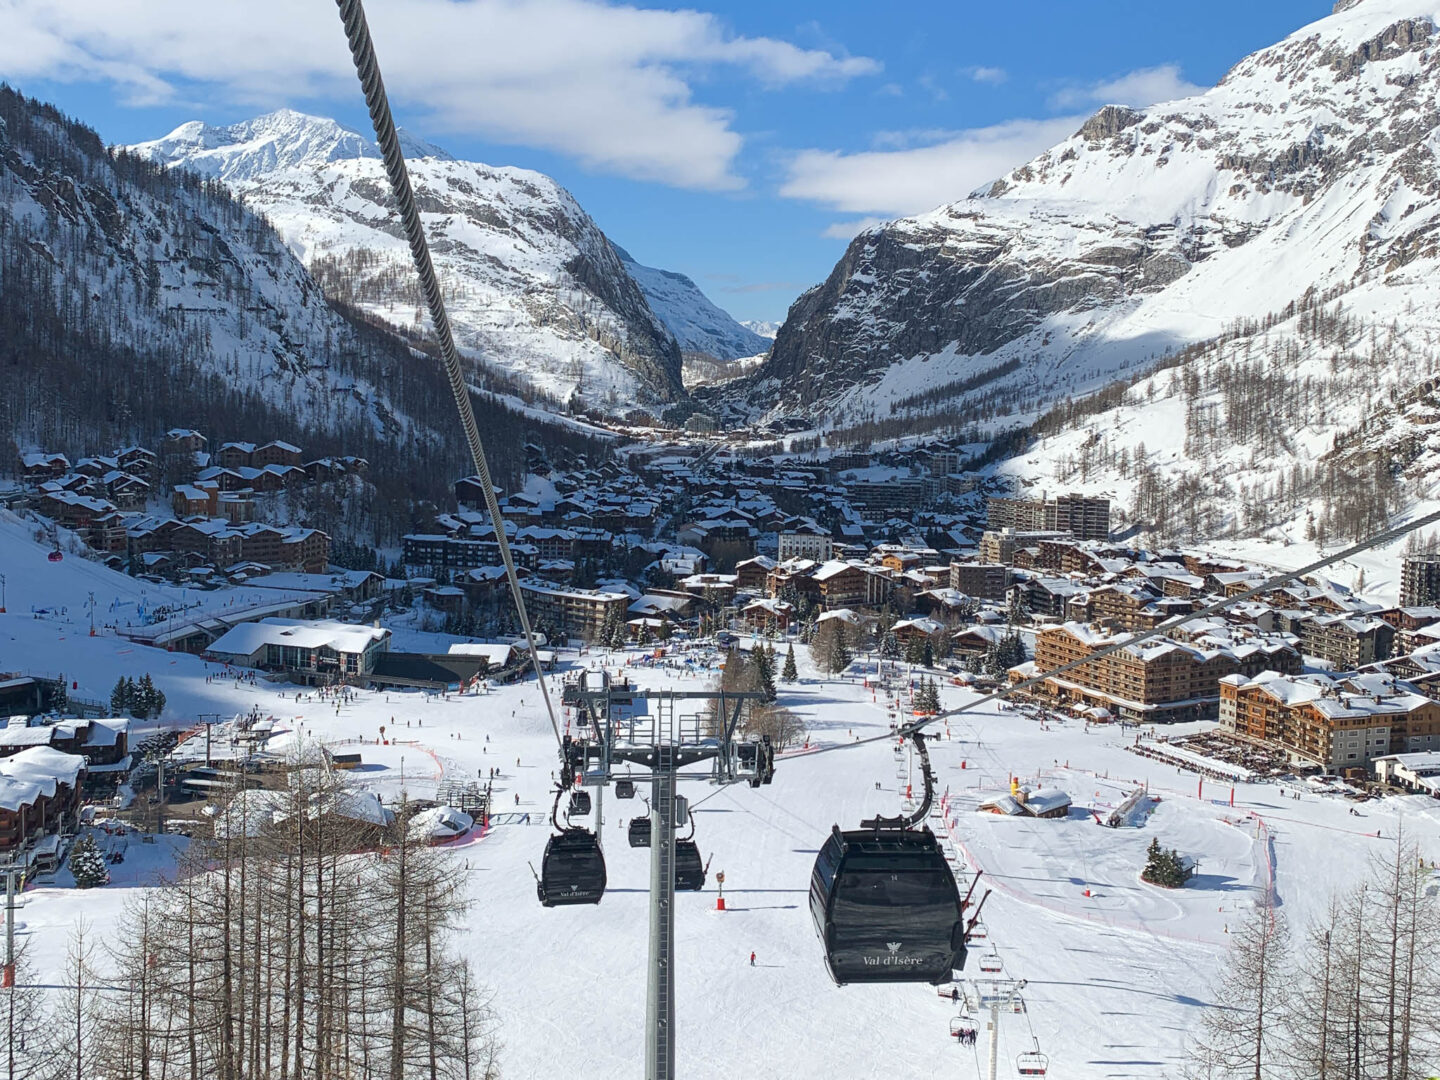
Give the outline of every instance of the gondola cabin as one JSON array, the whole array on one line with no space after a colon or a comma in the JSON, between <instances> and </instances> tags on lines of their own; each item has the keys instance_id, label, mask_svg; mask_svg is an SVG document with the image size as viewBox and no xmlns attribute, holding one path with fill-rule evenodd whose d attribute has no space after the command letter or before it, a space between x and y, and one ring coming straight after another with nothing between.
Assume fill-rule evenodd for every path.
<instances>
[{"instance_id":1,"label":"gondola cabin","mask_svg":"<svg viewBox=\"0 0 1440 1080\"><path fill-rule=\"evenodd\" d=\"M648 816L632 818L627 827L628 843L633 848L645 848L651 845L651 823Z\"/></svg>"},{"instance_id":2,"label":"gondola cabin","mask_svg":"<svg viewBox=\"0 0 1440 1080\"><path fill-rule=\"evenodd\" d=\"M537 885L537 895L545 907L592 903L599 903L605 891L607 880L605 861L596 836L586 829L564 829L549 838L543 857L541 873Z\"/></svg>"},{"instance_id":3,"label":"gondola cabin","mask_svg":"<svg viewBox=\"0 0 1440 1080\"><path fill-rule=\"evenodd\" d=\"M675 847L675 889L682 891L699 891L703 889L706 881L705 867L697 845L692 840L677 840Z\"/></svg>"},{"instance_id":4,"label":"gondola cabin","mask_svg":"<svg viewBox=\"0 0 1440 1080\"><path fill-rule=\"evenodd\" d=\"M910 982L940 984L951 980L953 971L964 967L966 952L959 888L930 829L868 828L843 832L836 826L818 854L813 868L810 892L811 914L825 949L827 970L838 985L853 983Z\"/></svg>"},{"instance_id":5,"label":"gondola cabin","mask_svg":"<svg viewBox=\"0 0 1440 1080\"><path fill-rule=\"evenodd\" d=\"M592 800L589 791L578 790L571 793L568 814L576 816L584 816L590 814L592 809Z\"/></svg>"}]
</instances>

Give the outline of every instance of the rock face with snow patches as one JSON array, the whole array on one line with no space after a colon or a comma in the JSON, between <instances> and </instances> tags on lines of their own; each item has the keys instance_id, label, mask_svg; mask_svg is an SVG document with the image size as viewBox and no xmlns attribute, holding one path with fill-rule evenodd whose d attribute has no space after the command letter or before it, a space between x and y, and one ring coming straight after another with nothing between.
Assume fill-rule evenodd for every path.
<instances>
[{"instance_id":1,"label":"rock face with snow patches","mask_svg":"<svg viewBox=\"0 0 1440 1080\"><path fill-rule=\"evenodd\" d=\"M406 135L404 150L459 344L467 352L566 405L614 411L636 402L666 402L682 395L680 345L649 304L608 239L567 191L539 172L458 161L432 145ZM423 317L379 154L370 139L333 121L285 110L226 128L188 122L164 138L127 148L149 159L198 170L227 182L248 206L266 215L332 296L351 301L395 323L413 327Z\"/></svg>"},{"instance_id":2,"label":"rock face with snow patches","mask_svg":"<svg viewBox=\"0 0 1440 1080\"><path fill-rule=\"evenodd\" d=\"M1440 4L1433 0L1344 0L1332 15L1241 61L1211 91L1144 109L1106 106L1079 127L1074 136L964 200L859 234L827 279L793 304L768 360L744 389L751 415L821 406L854 415L925 389L966 386L995 372L995 388L1024 386L1024 407L1095 387L1170 350L1213 337L1235 318L1262 317L1315 289L1412 280L1433 264L1440 210L1436 157L1440 111Z\"/></svg>"},{"instance_id":3,"label":"rock face with snow patches","mask_svg":"<svg viewBox=\"0 0 1440 1080\"><path fill-rule=\"evenodd\" d=\"M769 340L732 317L713 303L687 275L638 264L625 250L617 248L627 270L643 291L652 309L676 336L682 350L718 360L730 360L758 355L769 348Z\"/></svg>"}]
</instances>

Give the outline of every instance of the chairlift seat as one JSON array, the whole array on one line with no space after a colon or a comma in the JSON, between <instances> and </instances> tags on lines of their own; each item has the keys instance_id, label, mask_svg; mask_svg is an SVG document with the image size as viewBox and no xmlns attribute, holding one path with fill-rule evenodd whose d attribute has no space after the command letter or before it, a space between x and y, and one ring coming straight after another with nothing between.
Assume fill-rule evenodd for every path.
<instances>
[{"instance_id":1,"label":"chairlift seat","mask_svg":"<svg viewBox=\"0 0 1440 1080\"><path fill-rule=\"evenodd\" d=\"M1043 1054L1036 1051L1019 1054L1017 1060L1016 1068L1018 1074L1023 1077L1042 1077L1047 1074L1048 1066L1048 1058Z\"/></svg>"},{"instance_id":2,"label":"chairlift seat","mask_svg":"<svg viewBox=\"0 0 1440 1080\"><path fill-rule=\"evenodd\" d=\"M981 972L989 974L995 974L1003 971L1003 963L1000 957L997 953L991 952L980 957L979 966Z\"/></svg>"}]
</instances>

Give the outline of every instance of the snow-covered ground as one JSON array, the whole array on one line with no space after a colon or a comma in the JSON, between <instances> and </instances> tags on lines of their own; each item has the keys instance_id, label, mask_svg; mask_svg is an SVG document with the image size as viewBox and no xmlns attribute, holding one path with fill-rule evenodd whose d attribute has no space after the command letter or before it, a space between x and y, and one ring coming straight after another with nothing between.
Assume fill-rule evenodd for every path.
<instances>
[{"instance_id":1,"label":"snow-covered ground","mask_svg":"<svg viewBox=\"0 0 1440 1080\"><path fill-rule=\"evenodd\" d=\"M1000 1031L1003 1076L1036 1038L1058 1076L1083 1079L1173 1076L1185 1034L1213 1002L1206 984L1224 958L1227 927L1273 882L1279 903L1299 925L1363 872L1366 855L1384 850L1402 820L1431 857L1440 856L1440 807L1412 798L1366 804L1355 819L1344 802L1315 794L1284 800L1273 784L1224 788L1126 751L1136 733L1033 719L990 705L941 727L932 754L950 814L945 824L963 861L994 891L983 913L1006 976L1026 980L1024 1015L1005 1014ZM0 530L0 568L13 590L9 613L0 617L0 668L65 670L85 696L102 697L120 674L151 672L169 699L167 718L183 725L201 712L231 714L257 707L277 720L276 748L296 738L374 740L382 724L402 743L359 747L366 767L351 775L383 796L431 797L442 780L472 778L497 765L501 825L453 845L472 883L468 947L481 977L495 989L507 1076L631 1077L641 1069L645 990L647 852L628 848L623 827L644 805L605 797L602 809L610 888L599 907L543 910L528 866L538 863L548 830L509 822L517 809L540 821L548 810L556 748L533 681L465 697L370 691L339 707L296 700L294 688L216 680L200 658L136 647L107 634L89 638L85 612L32 614L33 599L115 589L127 580L76 560L45 564L43 547ZM982 1063L987 1046L960 1049L947 1034L954 1008L927 986L835 987L828 980L806 905L813 853L835 822L853 828L865 815L896 812L913 773L887 740L843 746L888 731L886 702L857 680L821 679L800 648L800 683L781 686L781 702L805 716L812 747L835 752L782 755L773 785L757 789L690 786L699 845L711 864L707 890L677 897L678 1058L685 1075L700 1078L742 1075L806 1078L971 1075ZM110 887L82 893L58 884L26 893L22 932L43 977L59 975L69 929L83 915L98 933L123 934L123 903L164 868L163 850L131 843ZM1076 808L1065 821L1017 820L974 813L979 798L1006 791L1012 774L1033 786L1067 790ZM702 688L711 676L690 666L657 667L632 654L564 653L562 662L624 669L640 686ZM1138 882L1144 847L1154 837L1200 860L1200 877L1173 893ZM1109 811L1142 782L1161 800L1137 829L1097 827L1087 809ZM714 874L725 871L727 911L716 911ZM946 686L944 705L960 704L970 691ZM979 980L978 955L966 975Z\"/></svg>"}]
</instances>

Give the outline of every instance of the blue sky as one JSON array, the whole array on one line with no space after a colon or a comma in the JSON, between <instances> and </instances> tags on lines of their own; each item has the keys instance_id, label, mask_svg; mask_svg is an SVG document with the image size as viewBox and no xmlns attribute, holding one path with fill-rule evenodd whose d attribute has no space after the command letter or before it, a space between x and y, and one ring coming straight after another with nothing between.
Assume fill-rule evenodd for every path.
<instances>
[{"instance_id":1,"label":"blue sky","mask_svg":"<svg viewBox=\"0 0 1440 1080\"><path fill-rule=\"evenodd\" d=\"M1055 0L786 3L724 0L693 8L631 7L591 0L372 0L366 5L399 122L462 157L539 169L567 186L611 237L644 263L684 271L737 318L780 319L798 292L824 278L860 225L950 202L1073 131L1075 120L1110 100L1143 105L1211 86L1239 58L1329 13L1331 0ZM186 120L231 123L283 105L335 118L368 131L333 3L320 0L0 0L0 76L31 95L51 100L116 143L156 138Z\"/></svg>"}]
</instances>

